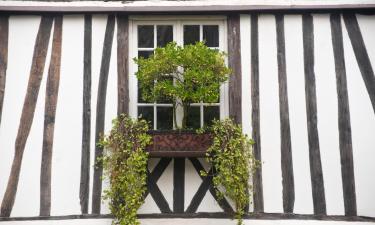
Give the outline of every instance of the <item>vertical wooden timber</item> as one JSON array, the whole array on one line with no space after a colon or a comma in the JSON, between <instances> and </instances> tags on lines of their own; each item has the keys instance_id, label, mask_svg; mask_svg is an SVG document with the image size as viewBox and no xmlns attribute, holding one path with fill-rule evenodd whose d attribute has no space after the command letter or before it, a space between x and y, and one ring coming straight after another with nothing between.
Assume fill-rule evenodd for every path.
<instances>
[{"instance_id":1,"label":"vertical wooden timber","mask_svg":"<svg viewBox=\"0 0 375 225\"><path fill-rule=\"evenodd\" d=\"M117 57L118 79L118 111L117 109L118 115L123 113L128 114L129 108L129 89L128 76L129 78L128 69L128 51L129 53L128 46L129 48L128 37L129 28L128 21L128 15L118 15L117 18Z\"/></svg>"},{"instance_id":2,"label":"vertical wooden timber","mask_svg":"<svg viewBox=\"0 0 375 225\"><path fill-rule=\"evenodd\" d=\"M259 54L258 31L258 14L252 14L251 17L251 91L252 113L251 117L252 119L252 138L254 139L255 143L253 147L254 156L257 160L261 161L261 146L260 123L260 119L259 96ZM264 210L263 192L262 177L262 165L260 165L253 177L253 194L254 208L254 212L263 212Z\"/></svg>"},{"instance_id":3,"label":"vertical wooden timber","mask_svg":"<svg viewBox=\"0 0 375 225\"><path fill-rule=\"evenodd\" d=\"M8 43L9 23L9 16L7 15L0 15L0 123L1 125L2 112L5 89L6 79L6 74L8 58Z\"/></svg>"},{"instance_id":4,"label":"vertical wooden timber","mask_svg":"<svg viewBox=\"0 0 375 225\"><path fill-rule=\"evenodd\" d=\"M83 61L84 65L83 72L83 108L82 121L83 125L82 134L81 174L80 177L80 190L79 194L81 209L81 214L88 214L89 191L90 175L90 156L91 116L91 61L92 39L92 15L84 15L84 56Z\"/></svg>"},{"instance_id":5,"label":"vertical wooden timber","mask_svg":"<svg viewBox=\"0 0 375 225\"><path fill-rule=\"evenodd\" d=\"M355 216L357 215L354 171L353 158L352 141L350 117L350 113L348 96L346 72L344 54L341 20L340 14L331 14L330 19L333 50L334 54L336 77L338 104L338 116L339 136L339 140L341 164L341 168L344 200L345 212L345 216Z\"/></svg>"},{"instance_id":6,"label":"vertical wooden timber","mask_svg":"<svg viewBox=\"0 0 375 225\"><path fill-rule=\"evenodd\" d=\"M173 212L176 213L183 213L184 211L184 205L185 185L185 158L174 158L174 175L173 182L174 186L173 193Z\"/></svg>"},{"instance_id":7,"label":"vertical wooden timber","mask_svg":"<svg viewBox=\"0 0 375 225\"><path fill-rule=\"evenodd\" d=\"M18 186L20 172L23 155L27 139L31 128L40 86L43 75L44 68L48 47L53 19L51 16L42 16L38 32L35 43L30 75L23 107L16 139L15 144L15 152L10 174L8 181L6 191L2 201L0 217L9 217L11 213L14 203Z\"/></svg>"},{"instance_id":8,"label":"vertical wooden timber","mask_svg":"<svg viewBox=\"0 0 375 225\"><path fill-rule=\"evenodd\" d=\"M230 14L228 17L228 64L232 71L232 73L229 79L229 115L236 123L241 124L242 120L241 105L241 62L240 29L240 14Z\"/></svg>"},{"instance_id":9,"label":"vertical wooden timber","mask_svg":"<svg viewBox=\"0 0 375 225\"><path fill-rule=\"evenodd\" d=\"M319 140L317 125L317 114L316 91L315 81L314 62L314 34L313 17L309 14L305 14L302 16L303 28L304 68L305 78L305 95L306 101L307 123L309 150L310 168L313 200L314 210L314 214L326 215L326 206L324 186L320 153Z\"/></svg>"},{"instance_id":10,"label":"vertical wooden timber","mask_svg":"<svg viewBox=\"0 0 375 225\"><path fill-rule=\"evenodd\" d=\"M284 15L278 14L275 16L276 20L277 48L278 73L279 89L280 122L281 144L281 163L282 175L283 197L283 209L285 213L292 213L293 211L295 198L294 185L294 176L293 171L292 152L291 139L289 117L288 97L287 88L286 60L285 55L285 45L284 22Z\"/></svg>"},{"instance_id":11,"label":"vertical wooden timber","mask_svg":"<svg viewBox=\"0 0 375 225\"><path fill-rule=\"evenodd\" d=\"M375 78L373 70L366 48L361 32L358 22L354 14L343 14L344 21L347 29L348 33L356 59L360 70L371 101L374 113L375 113Z\"/></svg>"},{"instance_id":12,"label":"vertical wooden timber","mask_svg":"<svg viewBox=\"0 0 375 225\"><path fill-rule=\"evenodd\" d=\"M108 18L105 33L103 48L101 65L97 98L96 119L95 143L98 143L100 140L102 134L103 136L104 129L106 98L107 86L111 54L113 39L115 23L115 19L114 15L109 15ZM100 214L101 203L102 181L101 179L103 170L102 165L97 159L102 157L103 151L102 147L96 145L95 150L95 163L93 181L92 206L92 214Z\"/></svg>"},{"instance_id":13,"label":"vertical wooden timber","mask_svg":"<svg viewBox=\"0 0 375 225\"><path fill-rule=\"evenodd\" d=\"M55 17L53 39L52 46L51 57L47 80L45 102L45 108L44 127L43 140L40 183L40 216L50 216L51 202L51 174L52 160L53 144L55 120L59 86L60 77L61 59L62 31L62 27L63 19L61 15Z\"/></svg>"}]
</instances>

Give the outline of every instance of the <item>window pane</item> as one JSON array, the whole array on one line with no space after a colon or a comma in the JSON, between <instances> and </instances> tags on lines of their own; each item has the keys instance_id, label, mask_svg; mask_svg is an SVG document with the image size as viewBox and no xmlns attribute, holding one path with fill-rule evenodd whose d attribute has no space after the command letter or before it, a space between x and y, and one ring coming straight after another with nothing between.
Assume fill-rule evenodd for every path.
<instances>
[{"instance_id":1,"label":"window pane","mask_svg":"<svg viewBox=\"0 0 375 225\"><path fill-rule=\"evenodd\" d=\"M199 25L184 25L184 45L193 44L196 42L198 42L200 39L199 29Z\"/></svg>"},{"instance_id":2,"label":"window pane","mask_svg":"<svg viewBox=\"0 0 375 225\"><path fill-rule=\"evenodd\" d=\"M138 51L138 58L142 57L146 59L150 57L153 53L153 51Z\"/></svg>"},{"instance_id":3,"label":"window pane","mask_svg":"<svg viewBox=\"0 0 375 225\"><path fill-rule=\"evenodd\" d=\"M142 25L138 26L138 47L141 48L153 48L154 46L154 26L152 25Z\"/></svg>"},{"instance_id":4,"label":"window pane","mask_svg":"<svg viewBox=\"0 0 375 225\"><path fill-rule=\"evenodd\" d=\"M190 107L187 118L187 128L198 129L201 127L200 124L200 107L198 106L193 106L195 107Z\"/></svg>"},{"instance_id":5,"label":"window pane","mask_svg":"<svg viewBox=\"0 0 375 225\"><path fill-rule=\"evenodd\" d=\"M219 36L218 25L204 25L203 28L203 40L205 40L207 46L210 47L219 47Z\"/></svg>"},{"instance_id":6,"label":"window pane","mask_svg":"<svg viewBox=\"0 0 375 225\"><path fill-rule=\"evenodd\" d=\"M157 26L157 46L160 47L165 47L167 43L174 41L173 40L173 26L169 25L161 25Z\"/></svg>"},{"instance_id":7,"label":"window pane","mask_svg":"<svg viewBox=\"0 0 375 225\"><path fill-rule=\"evenodd\" d=\"M173 129L173 108L171 107L157 107L157 129L160 130L169 130Z\"/></svg>"},{"instance_id":8,"label":"window pane","mask_svg":"<svg viewBox=\"0 0 375 225\"><path fill-rule=\"evenodd\" d=\"M153 124L154 118L153 114L154 114L153 106L141 106L143 107L138 107L138 117L142 117L140 118L144 119L149 122L149 128L152 129L153 129Z\"/></svg>"},{"instance_id":9,"label":"window pane","mask_svg":"<svg viewBox=\"0 0 375 225\"><path fill-rule=\"evenodd\" d=\"M212 125L212 121L215 119L220 119L220 107L218 106L204 106L204 124L205 126L209 126Z\"/></svg>"}]
</instances>

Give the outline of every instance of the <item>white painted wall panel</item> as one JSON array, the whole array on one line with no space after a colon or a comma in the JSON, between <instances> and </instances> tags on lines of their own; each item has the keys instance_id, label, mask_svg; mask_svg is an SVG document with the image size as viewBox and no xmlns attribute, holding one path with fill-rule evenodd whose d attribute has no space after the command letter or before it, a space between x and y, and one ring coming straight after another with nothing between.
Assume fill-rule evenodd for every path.
<instances>
[{"instance_id":1,"label":"white painted wall panel","mask_svg":"<svg viewBox=\"0 0 375 225\"><path fill-rule=\"evenodd\" d=\"M251 102L251 66L252 68L251 61L251 24L250 14L242 14L240 17L240 25L241 55L241 59L242 81L242 123L243 132L250 137L252 136L251 133L252 132L251 123L252 123L251 118L252 107Z\"/></svg>"},{"instance_id":2,"label":"white painted wall panel","mask_svg":"<svg viewBox=\"0 0 375 225\"><path fill-rule=\"evenodd\" d=\"M373 109L371 105L370 99L357 63L349 37L344 23L342 23L343 27L343 33L345 57L347 76L350 111L351 117L352 139L354 163L354 170L356 186L357 206L358 215L375 216L375 207L372 200L375 199L375 182L373 178L373 171L375 171L375 165L373 160L375 157L374 147L375 143L374 135L375 131L375 118ZM368 52L375 52L371 47L373 44L368 44L370 39L369 35L373 29L375 21L370 24L366 24L361 18L360 22L362 31L365 35L364 35ZM375 62L372 57L372 67L374 68ZM372 43L375 41L372 38Z\"/></svg>"},{"instance_id":3,"label":"white painted wall panel","mask_svg":"<svg viewBox=\"0 0 375 225\"><path fill-rule=\"evenodd\" d=\"M103 47L105 31L107 20L107 15L102 15L98 14L92 16L92 62L91 60L92 66L92 72L91 77L92 75L91 92L91 136L90 155L91 161L90 174L90 183L89 206L89 212L91 212L91 204L93 177L93 173L95 158L95 147L96 119L96 112L98 89L101 63Z\"/></svg>"},{"instance_id":4,"label":"white painted wall panel","mask_svg":"<svg viewBox=\"0 0 375 225\"><path fill-rule=\"evenodd\" d=\"M343 196L341 174L340 151L339 146L338 123L338 105L336 83L336 77L332 43L330 24L330 15L314 15L314 26L315 70L317 105L317 116L321 158L325 191L327 214L334 215L340 215L344 214Z\"/></svg>"},{"instance_id":5,"label":"white painted wall panel","mask_svg":"<svg viewBox=\"0 0 375 225\"><path fill-rule=\"evenodd\" d=\"M117 27L115 22L115 27L114 31L112 47L110 63L108 78L107 90L106 99L105 125L105 131L104 129L105 134L109 134L112 127L112 120L117 117L117 84ZM101 211L103 213L109 213L110 211L107 202L102 202ZM103 184L103 191L109 187L109 181L104 179Z\"/></svg>"},{"instance_id":6,"label":"white painted wall panel","mask_svg":"<svg viewBox=\"0 0 375 225\"><path fill-rule=\"evenodd\" d=\"M283 212L282 203L281 167L280 138L280 126L278 82L276 35L275 17L271 15L261 15L259 18L259 72L259 84L260 106L260 122L261 146L263 166L263 171L264 205L264 210L268 212Z\"/></svg>"},{"instance_id":7,"label":"white painted wall panel","mask_svg":"<svg viewBox=\"0 0 375 225\"><path fill-rule=\"evenodd\" d=\"M10 17L9 24L9 48L6 90L4 101L3 115L0 134L1 152L6 160L1 163L1 197L4 194L8 180L15 149L15 142L18 131L25 96L30 73L35 41L40 21L40 16L25 16L21 17ZM46 73L44 73L36 106L34 119L25 148L21 167L19 185L12 216L27 215L33 216L39 214L39 204L31 204L32 201L39 203L39 182L35 177L40 178L40 162L43 133L45 84L46 78ZM30 193L36 193L31 196Z\"/></svg>"},{"instance_id":8,"label":"white painted wall panel","mask_svg":"<svg viewBox=\"0 0 375 225\"><path fill-rule=\"evenodd\" d=\"M300 213L309 214L313 213L313 209L311 183L309 160L309 152L307 130L306 105L305 98L304 60L303 58L302 19L302 15L288 15L284 17L285 35L285 50L286 58L287 80L288 89L289 115L291 135L293 166L295 189L295 198L294 213Z\"/></svg>"},{"instance_id":9,"label":"white painted wall panel","mask_svg":"<svg viewBox=\"0 0 375 225\"><path fill-rule=\"evenodd\" d=\"M63 215L80 213L79 195L82 130L82 106L83 84L83 16L77 15L72 16L64 16L63 23L62 49L60 83L56 114L55 132L53 148L52 169L52 179L51 183L52 187L51 212L52 215Z\"/></svg>"}]
</instances>

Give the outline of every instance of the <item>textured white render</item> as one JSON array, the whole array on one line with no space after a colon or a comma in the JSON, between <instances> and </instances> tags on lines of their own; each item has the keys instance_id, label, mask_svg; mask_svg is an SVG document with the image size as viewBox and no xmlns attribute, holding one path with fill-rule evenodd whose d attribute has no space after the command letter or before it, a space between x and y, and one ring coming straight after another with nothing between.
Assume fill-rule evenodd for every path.
<instances>
[{"instance_id":1,"label":"textured white render","mask_svg":"<svg viewBox=\"0 0 375 225\"><path fill-rule=\"evenodd\" d=\"M51 215L64 215L81 214L79 199L82 125L83 59L84 15L64 15L63 29L60 85L57 105L54 142L53 147ZM336 77L332 45L329 15L314 14L315 73L317 101L318 125L327 210L328 215L343 215L344 211L339 150ZM261 14L259 18L259 68L261 141L263 173L264 206L265 212L283 212L280 140L279 89L278 82L276 32L275 15ZM313 214L307 130L302 32L302 15L286 15L284 19L289 113L295 187L295 197L294 212L298 214ZM7 76L3 112L0 127L0 200L2 200L7 184L14 152L14 147L29 75L35 40L41 16L24 16L16 15L9 18L9 50ZM375 165L375 115L354 54L345 25L342 22L351 121L356 189L358 215L375 217L375 181L374 177ZM43 134L44 110L46 82L51 48L50 42L42 84L40 89L33 122L24 153L16 198L11 217L39 216L39 207L40 170ZM241 20L242 102L243 127L246 134L251 135L251 45L251 19L249 15L241 15ZM92 82L91 105L91 166L94 161L95 137L95 125L98 85L107 15L93 15L92 24ZM117 114L117 27L115 27L108 81L106 103L105 132L110 131L111 121ZM375 16L356 15L373 69L375 67ZM79 220L26 221L0 222L1 225L74 225L78 224L97 225L110 225L111 219L83 219ZM236 222L225 219L143 219L142 225L161 224L228 225ZM261 225L338 225L344 223L350 225L372 223L292 220L246 220L244 224ZM187 208L202 181L190 162L186 159L185 178L185 208ZM173 160L157 183L172 210L173 207ZM222 211L208 191L197 212L217 212ZM150 194L149 195L138 213L161 213ZM257 4L263 3L294 4L317 4L321 1L261 1L245 1ZM91 169L89 204L89 212L91 212L92 171ZM19 2L11 1L7 4L43 4L35 2ZM150 5L159 3L178 4L172 1L151 1ZM110 213L104 201L101 210L102 214ZM152 159L149 165L151 171L159 159ZM213 2L196 0L194 4L209 4ZM230 4L242 4L245 0L235 0ZM60 4L83 5L87 3L49 3ZM363 0L355 3L372 3L375 1ZM126 4L142 5L144 1ZM216 4L228 4L229 1L220 1ZM108 2L108 5L125 4ZM344 1L324 1L338 3ZM108 185L104 181L103 189ZM2 0L0 5L6 4Z\"/></svg>"}]
</instances>

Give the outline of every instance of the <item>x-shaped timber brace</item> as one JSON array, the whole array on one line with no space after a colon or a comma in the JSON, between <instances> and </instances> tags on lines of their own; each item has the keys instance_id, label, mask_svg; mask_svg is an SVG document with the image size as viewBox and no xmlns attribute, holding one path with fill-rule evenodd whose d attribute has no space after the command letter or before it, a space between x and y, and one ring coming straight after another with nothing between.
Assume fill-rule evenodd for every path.
<instances>
[{"instance_id":1,"label":"x-shaped timber brace","mask_svg":"<svg viewBox=\"0 0 375 225\"><path fill-rule=\"evenodd\" d=\"M197 158L188 158L194 167L196 171L201 178L202 182L197 191L194 195L189 205L185 212L184 207L184 199L185 191L184 193L185 179L185 158L173 158L175 162L174 165L173 186L174 184L173 199L173 212L170 208L169 205L158 186L157 182L161 176L172 160L172 158L161 158L160 160L151 173L148 169L148 180L147 185L148 189L145 195L145 197L150 194L159 208L162 213L195 213L197 210L208 190L214 198L218 203L225 213L233 214L233 210L232 208L225 198L219 200L215 189L213 185L212 176L202 176L200 171L204 171L208 174L213 174L214 169L212 166L208 172L207 172Z\"/></svg>"}]
</instances>

